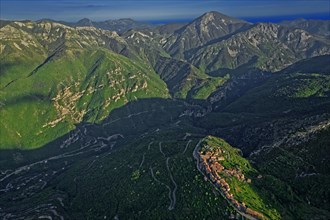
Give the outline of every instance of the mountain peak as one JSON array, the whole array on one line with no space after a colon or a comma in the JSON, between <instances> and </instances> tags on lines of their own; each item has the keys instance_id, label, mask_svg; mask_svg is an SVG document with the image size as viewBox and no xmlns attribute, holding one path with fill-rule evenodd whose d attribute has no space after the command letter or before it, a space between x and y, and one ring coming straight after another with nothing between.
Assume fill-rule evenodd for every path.
<instances>
[{"instance_id":1,"label":"mountain peak","mask_svg":"<svg viewBox=\"0 0 330 220\"><path fill-rule=\"evenodd\" d=\"M243 23L247 23L249 22L232 17L229 16L216 11L210 11L205 13L197 19L204 21L213 21L213 20L217 21L221 21L223 23L228 24Z\"/></svg>"},{"instance_id":2,"label":"mountain peak","mask_svg":"<svg viewBox=\"0 0 330 220\"><path fill-rule=\"evenodd\" d=\"M131 18L120 18L122 19L118 19L118 21L124 21L137 22Z\"/></svg>"},{"instance_id":3,"label":"mountain peak","mask_svg":"<svg viewBox=\"0 0 330 220\"><path fill-rule=\"evenodd\" d=\"M215 11L210 11L205 13L201 16L224 16L229 17L219 12Z\"/></svg>"},{"instance_id":4,"label":"mountain peak","mask_svg":"<svg viewBox=\"0 0 330 220\"><path fill-rule=\"evenodd\" d=\"M88 18L84 18L80 20L77 22L81 22L92 21Z\"/></svg>"},{"instance_id":5,"label":"mountain peak","mask_svg":"<svg viewBox=\"0 0 330 220\"><path fill-rule=\"evenodd\" d=\"M92 24L92 20L91 20L87 18L84 18L80 20L76 23L82 25L87 25L91 26Z\"/></svg>"}]
</instances>

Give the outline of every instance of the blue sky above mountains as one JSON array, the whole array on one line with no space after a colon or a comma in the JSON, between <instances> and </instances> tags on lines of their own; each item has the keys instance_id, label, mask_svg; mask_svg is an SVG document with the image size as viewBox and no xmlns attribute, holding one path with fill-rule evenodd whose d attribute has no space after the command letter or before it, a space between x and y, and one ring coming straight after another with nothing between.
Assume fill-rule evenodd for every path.
<instances>
[{"instance_id":1,"label":"blue sky above mountains","mask_svg":"<svg viewBox=\"0 0 330 220\"><path fill-rule=\"evenodd\" d=\"M1 0L1 19L26 19L37 20L43 18L49 18L57 20L76 21L85 17L97 21L122 18L131 18L137 20L156 22L177 21L187 21L199 16L208 11L217 11L232 16L242 18L253 21L272 21L302 17L312 19L330 19L330 0L262 0L255 1L243 0L239 1L231 0L181 0L177 1L171 0L162 1L156 0L109 0L105 1L97 0L20 0Z\"/></svg>"}]
</instances>

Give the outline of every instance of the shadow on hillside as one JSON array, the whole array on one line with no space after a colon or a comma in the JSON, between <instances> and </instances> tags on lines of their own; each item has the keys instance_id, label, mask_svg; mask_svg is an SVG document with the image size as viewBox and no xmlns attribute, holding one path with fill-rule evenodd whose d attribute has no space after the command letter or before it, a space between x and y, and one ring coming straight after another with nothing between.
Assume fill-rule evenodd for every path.
<instances>
[{"instance_id":1,"label":"shadow on hillside","mask_svg":"<svg viewBox=\"0 0 330 220\"><path fill-rule=\"evenodd\" d=\"M24 163L71 150L84 144L85 139L77 142L68 148L60 148L64 141L69 139L78 132L85 134L85 138L89 138L119 133L125 136L137 136L142 135L150 130L168 126L179 121L184 121L191 126L205 131L205 133L225 138L232 146L238 146L246 153L245 148L249 152L264 142L262 138L272 141L272 129L264 136L260 132L250 135L251 131L261 130L282 118L289 121L296 120L300 117L329 113L330 100L328 91L320 97L294 98L268 97L266 92L271 89L277 89L276 84L271 80L279 76L284 76L288 74L275 74L265 73L252 69L250 73L243 74L245 67L240 67L241 71L235 70L237 74L215 92L211 94L208 100L188 99L166 99L158 98L142 99L130 102L123 106L112 111L107 118L100 123L94 124L84 122L76 125L76 129L38 149L26 151L20 150L1 150L0 159L0 167L5 168L11 166L17 166ZM10 104L34 100L49 101L49 97L38 96L34 94L29 96L9 101ZM329 55L312 59L324 63L329 59ZM306 67L305 61L292 66L291 70L298 66L301 71L301 66ZM256 58L251 60L249 66L256 62ZM210 100L218 95L219 100ZM205 112L209 112L206 117L201 117ZM195 117L182 117L186 115ZM224 123L224 118L228 120ZM258 96L264 93L266 95Z\"/></svg>"},{"instance_id":2,"label":"shadow on hillside","mask_svg":"<svg viewBox=\"0 0 330 220\"><path fill-rule=\"evenodd\" d=\"M77 124L75 129L40 148L32 150L1 150L0 159L0 167L3 169L13 166L14 167L72 150L81 147L86 142L96 137L106 137L115 134L121 134L124 136L132 136L138 137L151 131L164 127L170 127L176 123L181 122L186 125L200 130L202 134L210 134L223 138L232 145L241 148L246 157L256 147L263 143L269 144L271 140L273 130L269 129L271 124L281 120L287 120L289 124L300 117L304 117L310 115L320 115L325 113L329 113L329 108L330 102L328 97L316 97L312 98L301 98L289 99L285 101L275 100L271 100L257 104L253 101L251 106L247 103L243 103L242 108L227 107L221 110L215 109L204 117L196 116L196 113L205 112L207 107L196 104L200 100L193 100L190 102L180 99L165 99L157 98L143 99L130 102L123 106L114 110L100 123L88 123L84 122ZM83 134L80 140L70 145L70 147L59 147L67 140L78 134ZM256 110L258 106L263 107L262 111ZM254 133L251 131L258 131L259 128L259 132Z\"/></svg>"},{"instance_id":3,"label":"shadow on hillside","mask_svg":"<svg viewBox=\"0 0 330 220\"><path fill-rule=\"evenodd\" d=\"M211 129L206 128L200 129L200 124L197 124L194 117L186 117L185 114L188 115L194 111L202 110L201 106L191 105L184 100L163 99L157 98L144 99L131 102L111 112L108 117L98 124L84 123L77 124L75 129L67 134L47 144L43 147L35 150L26 151L18 150L2 150L0 156L0 163L1 171L14 167L18 167L58 155L63 155L69 152L74 152L89 143L96 141L100 138L108 145L107 138L119 134L121 135L115 139L118 145L131 143L133 148L137 138L146 137L154 132L155 135L158 130L167 131L176 131L184 133L196 128L200 135L207 135L216 131L220 137L225 137L227 134L221 134L221 130ZM264 202L272 204L276 194L276 203L273 207L280 207L278 201L281 201L283 195L279 195L277 190L266 186L277 180L271 176L271 179L256 180L254 191ZM94 152L92 147L92 152L70 159L70 157L63 159L73 166L79 161L92 158L92 156L99 155L104 151ZM245 141L243 136L244 132L231 130L234 133L229 133L227 137L232 136L231 140L237 138L243 142ZM258 123L254 123L250 121L250 126L242 129L253 129L253 126L258 126ZM296 200L288 201L288 204L293 204ZM227 124L229 129L234 124ZM64 161L56 163L60 166ZM285 183L279 183L285 187ZM264 121L263 126L268 123ZM268 122L273 120L269 118ZM217 118L212 119L217 121ZM34 172L32 170L27 172ZM43 168L46 169L47 165Z\"/></svg>"},{"instance_id":4,"label":"shadow on hillside","mask_svg":"<svg viewBox=\"0 0 330 220\"><path fill-rule=\"evenodd\" d=\"M94 138L101 137L107 137L114 134L122 134L124 137L129 136L140 136L151 130L159 129L159 128L173 125L179 121L186 121L187 124L192 124L189 117L185 117L185 114L192 114L192 112L202 110L202 107L188 104L185 100L181 100L154 98L149 98L130 102L123 106L114 110L100 123L88 123L84 122L77 124L75 129L40 148L31 150L21 150L17 149L11 150L1 150L0 159L0 164L1 170L6 168L19 166L59 154L74 150L84 145L84 143L90 141ZM68 146L62 144L71 139L74 140L76 136L80 139Z\"/></svg>"}]
</instances>

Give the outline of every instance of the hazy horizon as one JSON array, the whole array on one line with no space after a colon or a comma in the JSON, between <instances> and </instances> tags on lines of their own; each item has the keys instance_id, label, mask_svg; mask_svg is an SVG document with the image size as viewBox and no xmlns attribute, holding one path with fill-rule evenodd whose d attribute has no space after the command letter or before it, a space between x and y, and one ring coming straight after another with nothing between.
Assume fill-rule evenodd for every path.
<instances>
[{"instance_id":1,"label":"hazy horizon","mask_svg":"<svg viewBox=\"0 0 330 220\"><path fill-rule=\"evenodd\" d=\"M299 18L325 20L329 20L330 16L328 12L330 5L329 1L317 0L319 1L293 1L273 0L265 2L261 1L219 1L207 0L202 2L195 0L165 1L104 1L100 0L96 1L85 0L81 1L71 0L62 0L58 1L48 0L43 1L37 0L3 0L1 3L1 14L0 18L3 20L33 20L48 19L71 22L75 22L85 18L95 21L114 20L124 18L130 18L137 21L141 21L156 24L176 22L188 22L208 11L217 11L226 15L243 19L252 22L277 22L283 20L291 20Z\"/></svg>"},{"instance_id":2,"label":"hazy horizon","mask_svg":"<svg viewBox=\"0 0 330 220\"><path fill-rule=\"evenodd\" d=\"M265 22L271 22L275 23L283 21L300 19L313 20L330 20L330 17L326 14L300 14L302 15L298 15L276 16L254 17L235 17L252 23ZM111 19L98 20L94 20L87 17L81 17L80 19L76 20L72 20L56 19L47 17L39 19L12 19L0 18L2 20L9 20L20 21L29 20L33 21L46 20L50 20L66 22L77 22L83 19L90 19L91 21L98 22L110 20L131 19L135 20L136 21L143 22L156 25L166 24L173 23L187 23L192 21L203 14L208 12L205 12L200 15L192 18L180 19L173 19L151 20L143 20L135 19L128 17L115 18Z\"/></svg>"}]
</instances>

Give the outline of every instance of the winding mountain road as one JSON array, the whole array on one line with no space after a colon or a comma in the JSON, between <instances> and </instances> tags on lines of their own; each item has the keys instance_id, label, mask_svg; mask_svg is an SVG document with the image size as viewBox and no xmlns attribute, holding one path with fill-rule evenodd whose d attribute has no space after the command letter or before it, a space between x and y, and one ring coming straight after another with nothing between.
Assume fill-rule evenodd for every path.
<instances>
[{"instance_id":1,"label":"winding mountain road","mask_svg":"<svg viewBox=\"0 0 330 220\"><path fill-rule=\"evenodd\" d=\"M166 164L169 175L172 182L174 186L174 188L172 192L172 203L169 207L169 210L173 210L175 206L176 202L176 197L177 185L173 177L169 167L169 162L170 158L169 156L166 160Z\"/></svg>"},{"instance_id":2,"label":"winding mountain road","mask_svg":"<svg viewBox=\"0 0 330 220\"><path fill-rule=\"evenodd\" d=\"M158 183L165 186L169 191L168 196L170 200L170 204L168 208L170 210L172 210L174 208L176 199L175 197L175 201L173 200L172 195L172 191L170 187L170 186L167 185L156 178L153 172L153 169L154 168L150 167L151 174L153 179Z\"/></svg>"},{"instance_id":3,"label":"winding mountain road","mask_svg":"<svg viewBox=\"0 0 330 220\"><path fill-rule=\"evenodd\" d=\"M184 151L183 150L182 154L185 154L189 145L192 141L193 140L189 140L186 145Z\"/></svg>"},{"instance_id":4,"label":"winding mountain road","mask_svg":"<svg viewBox=\"0 0 330 220\"><path fill-rule=\"evenodd\" d=\"M159 150L160 152L163 156L164 157L166 158L166 156L162 149L162 142L159 142Z\"/></svg>"}]
</instances>

